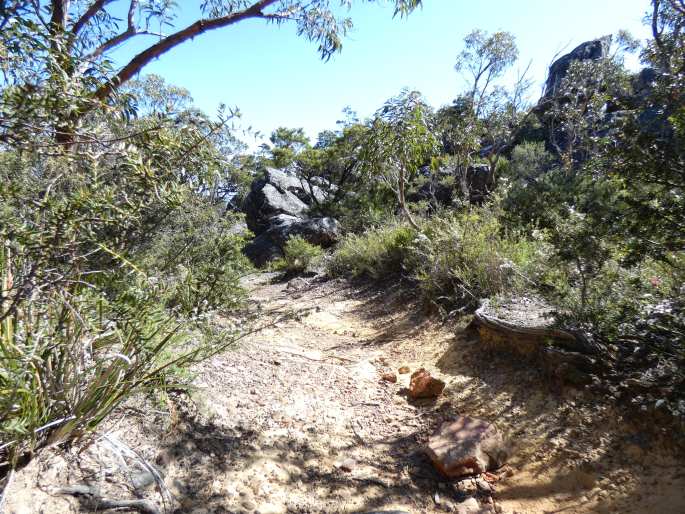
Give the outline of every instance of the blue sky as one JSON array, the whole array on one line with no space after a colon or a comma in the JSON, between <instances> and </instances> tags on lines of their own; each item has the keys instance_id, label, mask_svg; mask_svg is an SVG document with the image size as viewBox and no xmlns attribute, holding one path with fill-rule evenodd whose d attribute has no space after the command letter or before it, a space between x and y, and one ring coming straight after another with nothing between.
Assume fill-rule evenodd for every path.
<instances>
[{"instance_id":1,"label":"blue sky","mask_svg":"<svg viewBox=\"0 0 685 514\"><path fill-rule=\"evenodd\" d=\"M650 35L641 20L649 5L647 0L424 0L425 6L406 19L392 19L391 5L369 4L360 0L350 13L356 26L344 42L342 53L325 63L319 59L314 45L297 36L291 26L280 27L252 21L203 35L171 51L144 69L144 73L158 73L170 82L188 89L199 107L211 114L221 102L239 107L243 114L243 122L267 135L278 126L303 127L313 139L320 130L334 128L343 108L349 105L363 118L370 115L387 99L406 87L420 90L434 107L449 103L463 87L463 81L453 68L456 55L462 48L463 37L475 27L489 31L508 30L516 36L523 68L532 59L531 76L535 81L534 96L538 95L548 65L557 53L568 51L581 42L624 29L643 39ZM185 10L178 22L182 24L191 19L194 1L179 0ZM117 56L124 59L123 49Z\"/></svg>"}]
</instances>

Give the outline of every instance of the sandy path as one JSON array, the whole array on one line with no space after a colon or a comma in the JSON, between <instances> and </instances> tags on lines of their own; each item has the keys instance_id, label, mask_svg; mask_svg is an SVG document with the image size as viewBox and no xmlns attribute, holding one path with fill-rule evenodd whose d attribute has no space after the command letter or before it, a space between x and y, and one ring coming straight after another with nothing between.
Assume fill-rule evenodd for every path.
<instances>
[{"instance_id":1,"label":"sandy path","mask_svg":"<svg viewBox=\"0 0 685 514\"><path fill-rule=\"evenodd\" d=\"M484 510L526 513L559 512L684 512L685 477L676 458L597 399L584 398L577 391L551 392L535 368L506 356L484 354L475 337L459 327L443 325L421 315L414 301L392 286L379 291L351 287L343 282L296 279L290 282L270 283L264 274L250 284L255 307L266 324L286 308L301 313L249 337L238 349L216 356L195 370L195 392L170 402L171 412L149 404L125 415L108 430L159 467L175 500L174 513L315 513L397 511L413 514L456 511L459 502L475 493ZM460 413L496 422L512 441L513 455L491 492L479 490L473 481L451 482L440 479L420 450L431 432L440 422ZM129 498L136 494L159 500L153 489L131 491L129 476L103 471L109 462L98 445L77 458L67 451L44 456L17 475L5 513L77 513L78 501L49 494L54 484L93 482L95 474L108 495ZM439 402L411 403L403 393L409 375L399 375L397 385L380 380L380 374L402 366L425 367L449 383Z\"/></svg>"}]
</instances>

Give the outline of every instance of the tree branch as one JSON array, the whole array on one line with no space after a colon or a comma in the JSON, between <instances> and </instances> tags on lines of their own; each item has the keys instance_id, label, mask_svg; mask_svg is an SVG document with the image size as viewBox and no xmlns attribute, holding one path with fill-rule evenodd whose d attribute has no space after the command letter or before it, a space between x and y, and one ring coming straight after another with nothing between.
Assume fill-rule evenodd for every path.
<instances>
[{"instance_id":1,"label":"tree branch","mask_svg":"<svg viewBox=\"0 0 685 514\"><path fill-rule=\"evenodd\" d=\"M138 54L113 77L95 92L95 98L102 100L108 98L118 87L129 80L150 62L175 47L205 32L229 26L243 20L251 18L266 18L262 10L279 0L260 0L244 10L218 18L208 19L202 19L177 32L172 34Z\"/></svg>"},{"instance_id":2,"label":"tree branch","mask_svg":"<svg viewBox=\"0 0 685 514\"><path fill-rule=\"evenodd\" d=\"M108 4L115 0L96 0L84 13L76 22L72 28L71 32L76 36L88 23L98 12Z\"/></svg>"},{"instance_id":3,"label":"tree branch","mask_svg":"<svg viewBox=\"0 0 685 514\"><path fill-rule=\"evenodd\" d=\"M119 45L139 33L135 25L135 14L140 0L131 0L130 3L127 18L127 30L111 38L96 49L86 57L86 61L90 61L98 57L107 51ZM100 0L107 2L112 0Z\"/></svg>"},{"instance_id":4,"label":"tree branch","mask_svg":"<svg viewBox=\"0 0 685 514\"><path fill-rule=\"evenodd\" d=\"M51 27L54 34L61 33L66 25L69 7L69 0L51 0Z\"/></svg>"},{"instance_id":5,"label":"tree branch","mask_svg":"<svg viewBox=\"0 0 685 514\"><path fill-rule=\"evenodd\" d=\"M661 37L661 32L658 26L659 16L660 0L653 0L653 11L651 19L651 23L652 33L656 44L661 51L663 49L663 45Z\"/></svg>"}]
</instances>

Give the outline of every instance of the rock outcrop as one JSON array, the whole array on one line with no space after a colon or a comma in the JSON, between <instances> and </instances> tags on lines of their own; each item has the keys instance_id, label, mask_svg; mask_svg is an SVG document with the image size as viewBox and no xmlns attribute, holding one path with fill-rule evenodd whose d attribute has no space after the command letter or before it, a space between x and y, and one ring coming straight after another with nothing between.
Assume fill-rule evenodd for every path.
<instances>
[{"instance_id":1,"label":"rock outcrop","mask_svg":"<svg viewBox=\"0 0 685 514\"><path fill-rule=\"evenodd\" d=\"M549 98L556 95L561 82L565 78L572 63L577 61L592 60L598 60L608 56L610 47L612 40L612 36L608 35L600 38L582 43L570 52L564 55L552 63L549 69L543 97L543 99Z\"/></svg>"},{"instance_id":2,"label":"rock outcrop","mask_svg":"<svg viewBox=\"0 0 685 514\"><path fill-rule=\"evenodd\" d=\"M429 210L438 206L449 206L459 198L465 199L474 204L480 204L486 199L490 191L494 190L495 184L494 177L488 164L477 164L470 165L466 170L447 166L442 168L416 191L407 196L407 201L413 202L430 201ZM453 178L447 183L444 179L449 177Z\"/></svg>"},{"instance_id":3,"label":"rock outcrop","mask_svg":"<svg viewBox=\"0 0 685 514\"><path fill-rule=\"evenodd\" d=\"M327 194L323 187L326 181L321 178L310 185L285 170L266 168L263 176L252 183L250 192L243 203L247 226L256 235L255 239L244 248L244 252L256 266L262 266L270 261L283 256L283 246L291 236L301 236L310 243L327 248L336 242L340 234L340 228L337 220L329 217L311 217L309 213L314 202L322 203L326 200Z\"/></svg>"},{"instance_id":4,"label":"rock outcrop","mask_svg":"<svg viewBox=\"0 0 685 514\"><path fill-rule=\"evenodd\" d=\"M249 229L258 236L270 228L270 221L274 216L283 215L299 217L308 211L308 205L299 197L303 195L304 188L296 177L288 175L285 171L267 168L264 174L264 178L258 179L252 183L250 192L245 199L243 209L246 215L246 221ZM294 192L300 192L299 196Z\"/></svg>"},{"instance_id":5,"label":"rock outcrop","mask_svg":"<svg viewBox=\"0 0 685 514\"><path fill-rule=\"evenodd\" d=\"M485 347L495 351L504 351L518 355L538 363L548 376L558 383L582 386L592 382L592 376L598 372L600 365L599 355L604 354L604 347L587 338L585 334L556 328L552 308L540 299L523 297L499 298L494 301L484 300L474 316L474 324L477 329L482 343Z\"/></svg>"}]
</instances>

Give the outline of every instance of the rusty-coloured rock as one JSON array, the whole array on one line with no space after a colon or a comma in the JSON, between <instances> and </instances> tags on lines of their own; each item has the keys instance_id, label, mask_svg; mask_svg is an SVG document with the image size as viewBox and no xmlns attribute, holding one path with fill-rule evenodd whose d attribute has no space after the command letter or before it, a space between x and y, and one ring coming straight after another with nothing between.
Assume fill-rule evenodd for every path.
<instances>
[{"instance_id":1,"label":"rusty-coloured rock","mask_svg":"<svg viewBox=\"0 0 685 514\"><path fill-rule=\"evenodd\" d=\"M390 372L386 372L381 375L382 380L392 383L396 383L397 381L397 377L394 373Z\"/></svg>"},{"instance_id":2,"label":"rusty-coloured rock","mask_svg":"<svg viewBox=\"0 0 685 514\"><path fill-rule=\"evenodd\" d=\"M506 459L507 451L503 438L494 425L482 420L461 416L454 420L443 423L437 432L430 437L426 451L436 468L445 476L449 478L480 474L500 467Z\"/></svg>"},{"instance_id":3,"label":"rusty-coloured rock","mask_svg":"<svg viewBox=\"0 0 685 514\"><path fill-rule=\"evenodd\" d=\"M406 374L410 372L410 370L409 366L403 366L398 369L398 373L401 374Z\"/></svg>"},{"instance_id":4,"label":"rusty-coloured rock","mask_svg":"<svg viewBox=\"0 0 685 514\"><path fill-rule=\"evenodd\" d=\"M422 368L412 373L409 388L409 394L413 399L424 398L435 398L441 394L445 386L445 382L442 381L431 376L429 372L423 368Z\"/></svg>"}]
</instances>

